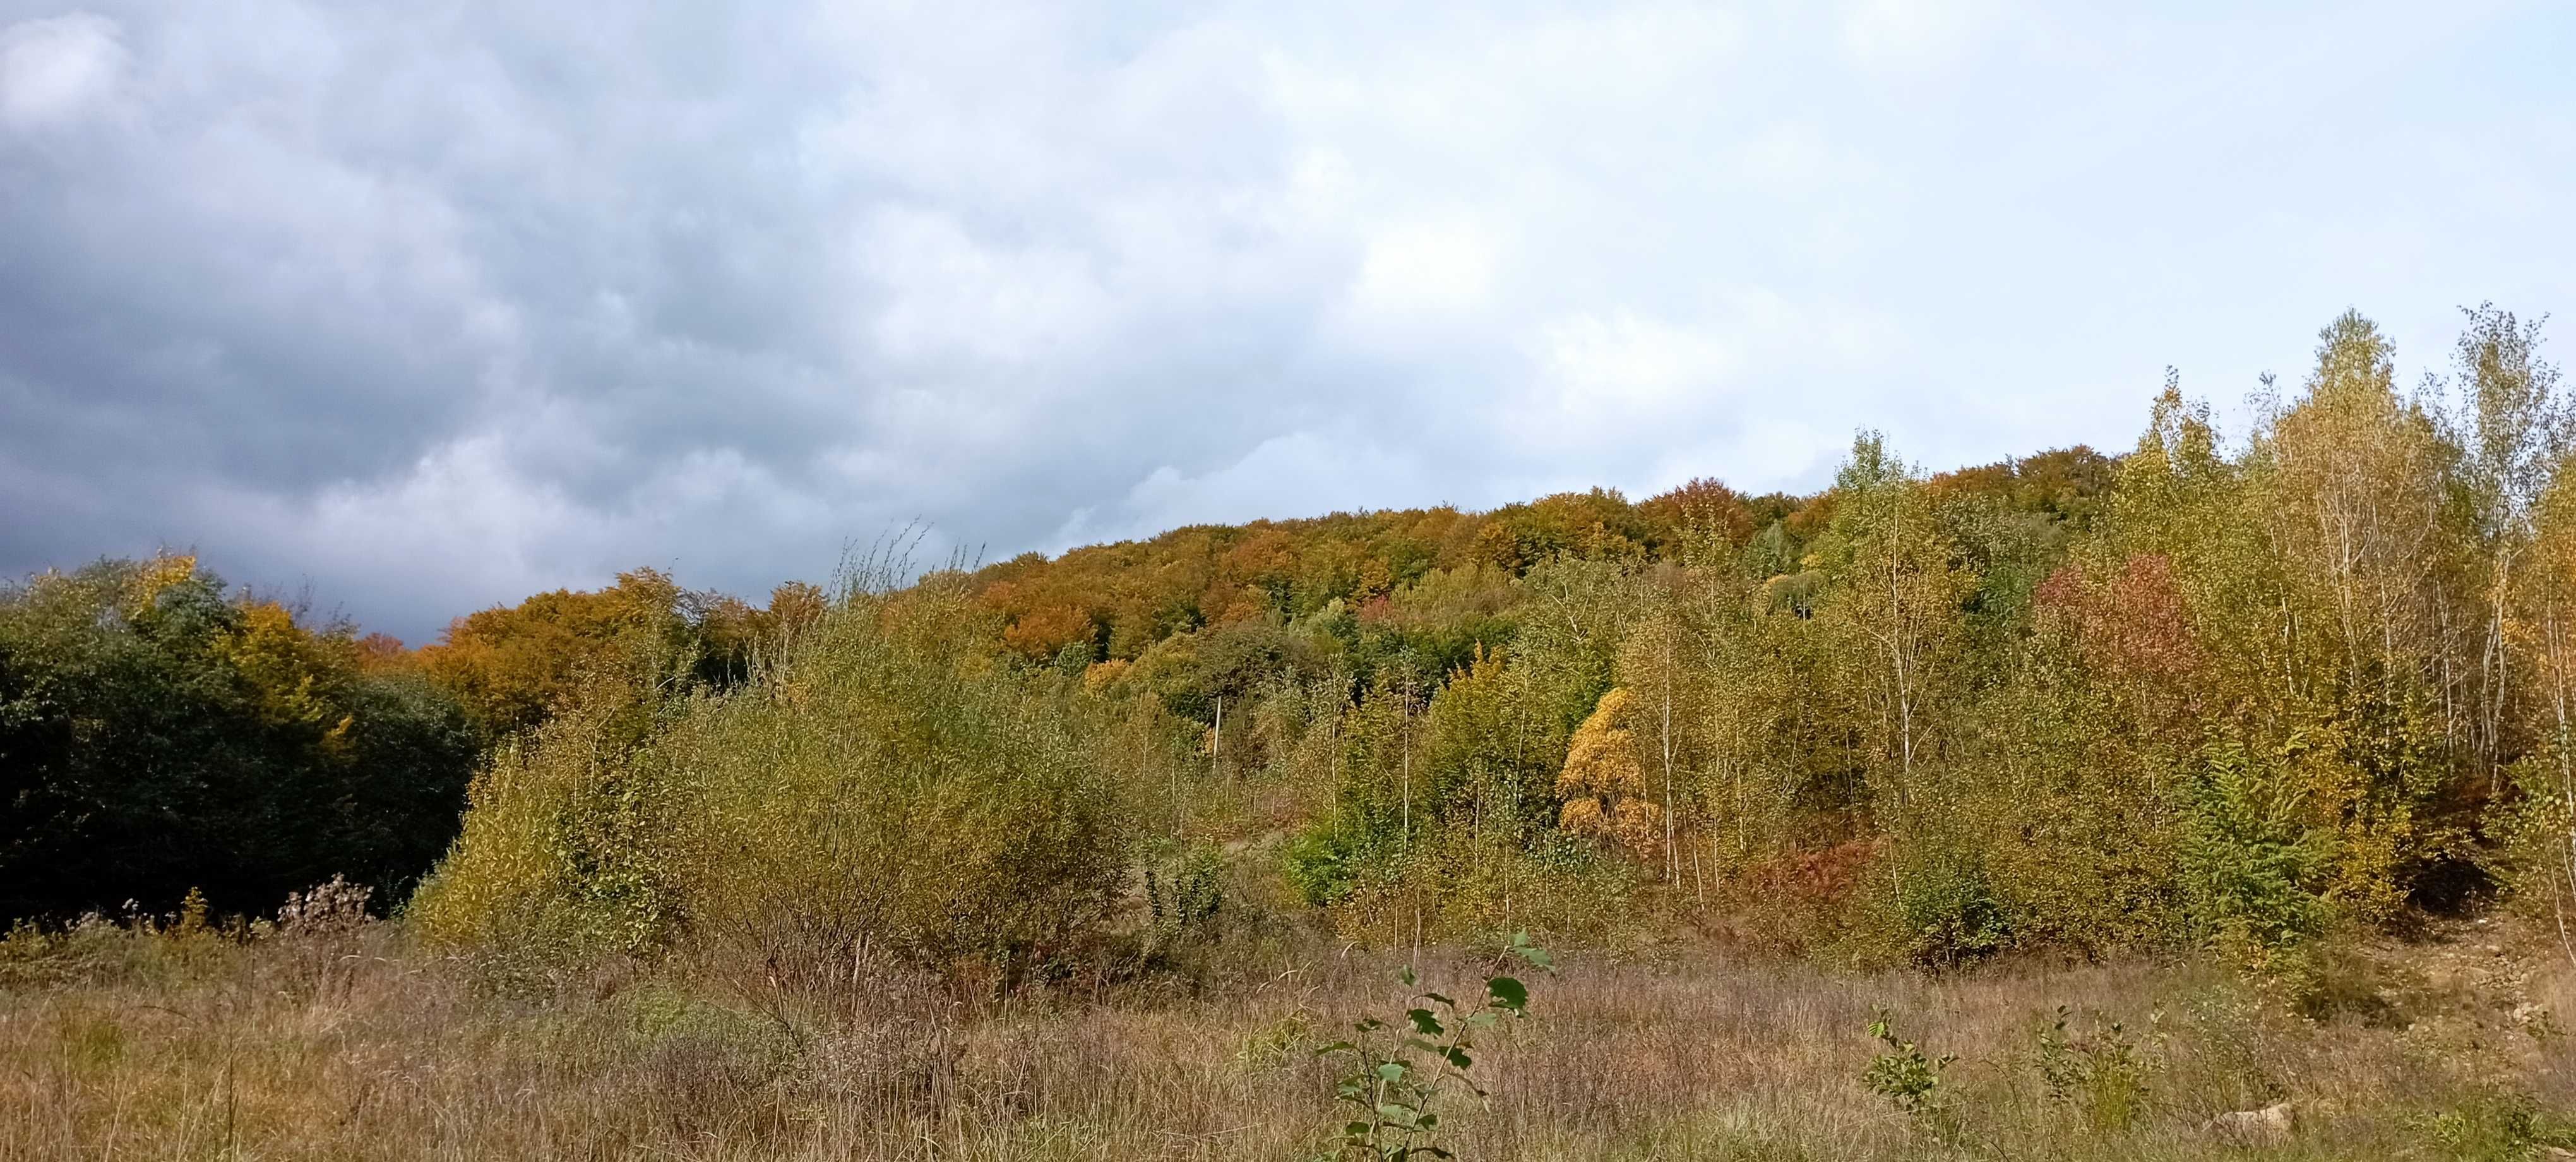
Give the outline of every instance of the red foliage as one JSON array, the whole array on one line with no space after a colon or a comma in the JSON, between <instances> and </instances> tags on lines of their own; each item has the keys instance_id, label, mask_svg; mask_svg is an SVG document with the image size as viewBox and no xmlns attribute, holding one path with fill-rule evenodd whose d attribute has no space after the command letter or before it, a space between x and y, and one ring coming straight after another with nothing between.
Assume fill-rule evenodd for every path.
<instances>
[{"instance_id":1,"label":"red foliage","mask_svg":"<svg viewBox=\"0 0 2576 1162\"><path fill-rule=\"evenodd\" d=\"M1870 871L1890 843L1884 836L1844 841L1829 847L1795 851L1751 865L1737 877L1730 891L1734 906L1717 926L1724 937L1768 952L1797 955L1828 942L1845 927Z\"/></svg>"},{"instance_id":2,"label":"red foliage","mask_svg":"<svg viewBox=\"0 0 2576 1162\"><path fill-rule=\"evenodd\" d=\"M2097 581L2077 565L2062 566L2039 587L2034 596L2044 624L2052 623L2071 630L2087 663L2103 672L2176 680L2200 671L2209 656L2194 634L2188 604L2173 578L2169 561L2159 554L2137 554L2127 559L2117 574Z\"/></svg>"}]
</instances>

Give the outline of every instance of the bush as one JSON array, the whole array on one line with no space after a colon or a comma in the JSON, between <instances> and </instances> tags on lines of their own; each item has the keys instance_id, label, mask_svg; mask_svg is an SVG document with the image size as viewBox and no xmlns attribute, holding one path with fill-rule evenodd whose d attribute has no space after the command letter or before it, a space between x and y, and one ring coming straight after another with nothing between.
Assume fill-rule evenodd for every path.
<instances>
[{"instance_id":1,"label":"bush","mask_svg":"<svg viewBox=\"0 0 2576 1162\"><path fill-rule=\"evenodd\" d=\"M1894 897L1906 959L1916 967L1947 970L1990 956L2006 947L2011 931L1982 870L1958 859L1922 861L1901 877Z\"/></svg>"},{"instance_id":2,"label":"bush","mask_svg":"<svg viewBox=\"0 0 2576 1162\"><path fill-rule=\"evenodd\" d=\"M732 944L790 974L801 965L843 965L862 947L937 967L1024 974L1098 932L1122 879L1110 773L1095 722L1055 674L1010 664L996 655L991 628L950 580L936 577L898 595L852 591L777 665L733 693L696 693L658 707L630 744L618 728L634 689L590 692L523 746L505 751L476 786L463 837L413 903L413 916L430 938L473 946L548 936L583 954L662 951L680 942Z\"/></svg>"},{"instance_id":3,"label":"bush","mask_svg":"<svg viewBox=\"0 0 2576 1162\"><path fill-rule=\"evenodd\" d=\"M1878 964L1901 964L1928 971L1950 971L1990 957L2009 947L2012 936L2007 915L1979 862L1953 841L1930 837L1913 837L1884 847L1870 878L1876 883L1855 906L1855 927L1846 938L1845 949L1856 962Z\"/></svg>"},{"instance_id":4,"label":"bush","mask_svg":"<svg viewBox=\"0 0 2576 1162\"><path fill-rule=\"evenodd\" d=\"M1350 892L1354 874L1349 846L1330 823L1309 824L1284 846L1282 853L1282 871L1289 884L1308 905L1319 907L1330 905Z\"/></svg>"},{"instance_id":5,"label":"bush","mask_svg":"<svg viewBox=\"0 0 2576 1162\"><path fill-rule=\"evenodd\" d=\"M2234 745L2212 746L2201 766L2181 787L2186 807L2180 857L2193 921L2208 942L2252 977L2295 994L2305 990L2312 944L2332 919L2320 886L2327 867L2331 835L2302 825L2299 797L2277 765Z\"/></svg>"},{"instance_id":6,"label":"bush","mask_svg":"<svg viewBox=\"0 0 2576 1162\"><path fill-rule=\"evenodd\" d=\"M1422 837L1409 849L1386 850L1358 876L1356 887L1333 906L1334 928L1345 938L1382 947L1398 947L1417 942L1503 943L1514 932L1529 931L1561 945L1632 946L1650 942L1663 932L1658 917L1641 906L1633 865L1588 841L1558 834L1531 848L1478 838L1454 826Z\"/></svg>"},{"instance_id":7,"label":"bush","mask_svg":"<svg viewBox=\"0 0 2576 1162\"><path fill-rule=\"evenodd\" d=\"M1892 1014L1880 1008L1866 1029L1869 1036L1884 1047L1872 1057L1862 1076L1862 1084L1941 1141L1955 1140L1961 1128L1958 1111L1945 1084L1945 1072L1958 1060L1955 1054L1928 1054L1916 1043L1901 1039L1894 1027Z\"/></svg>"}]
</instances>

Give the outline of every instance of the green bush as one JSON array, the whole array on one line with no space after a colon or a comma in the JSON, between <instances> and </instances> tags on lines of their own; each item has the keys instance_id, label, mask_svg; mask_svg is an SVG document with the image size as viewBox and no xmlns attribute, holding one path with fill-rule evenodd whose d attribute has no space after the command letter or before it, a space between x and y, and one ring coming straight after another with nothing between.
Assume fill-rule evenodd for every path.
<instances>
[{"instance_id":1,"label":"green bush","mask_svg":"<svg viewBox=\"0 0 2576 1162\"><path fill-rule=\"evenodd\" d=\"M1889 1101L1896 1109L1937 1138L1946 1141L1955 1139L1961 1129L1958 1111L1945 1084L1945 1073L1957 1060L1956 1055L1927 1053L1916 1043L1901 1039L1893 1026L1893 1015L1883 1008L1876 1012L1866 1031L1884 1047L1866 1066L1861 1081L1866 1088Z\"/></svg>"},{"instance_id":2,"label":"green bush","mask_svg":"<svg viewBox=\"0 0 2576 1162\"><path fill-rule=\"evenodd\" d=\"M372 667L352 626L302 619L293 609L237 595L186 555L108 562L0 587L0 926L22 917L63 924L86 912L173 908L194 888L220 913L265 913L294 891L339 875L374 889L381 901L408 890L451 840L479 742L456 701L415 676Z\"/></svg>"},{"instance_id":3,"label":"green bush","mask_svg":"<svg viewBox=\"0 0 2576 1162\"><path fill-rule=\"evenodd\" d=\"M2239 745L2219 744L2209 749L2204 761L2180 789L2186 808L2179 852L2190 910L2196 926L2210 944L2250 973L2296 992L2304 988L2312 944L2332 919L2320 887L2328 862L2331 835L2304 825L2298 796L2285 772Z\"/></svg>"},{"instance_id":4,"label":"green bush","mask_svg":"<svg viewBox=\"0 0 2576 1162\"><path fill-rule=\"evenodd\" d=\"M1282 854L1282 873L1307 904L1318 907L1329 906L1350 894L1357 879L1360 854L1354 841L1330 822L1319 822L1304 828L1285 845Z\"/></svg>"},{"instance_id":5,"label":"green bush","mask_svg":"<svg viewBox=\"0 0 2576 1162\"><path fill-rule=\"evenodd\" d=\"M649 694L604 689L580 700L523 746L505 751L477 783L462 839L412 904L412 916L432 939L483 946L531 935L562 940L581 953L661 951L681 942L737 944L791 973L800 964L842 965L862 946L945 969L976 962L1011 976L1043 964L1099 931L1123 877L1110 770L1092 717L1057 675L1010 664L995 653L991 628L951 581L936 576L898 595L853 590L779 663L734 692L692 694L657 707L639 738L624 743L621 704Z\"/></svg>"},{"instance_id":6,"label":"green bush","mask_svg":"<svg viewBox=\"0 0 2576 1162\"><path fill-rule=\"evenodd\" d=\"M1924 861L1900 881L1896 894L1896 906L1905 940L1904 953L1915 966L1932 969L1951 969L1992 955L2006 947L2011 933L2006 918L1981 869L1959 860Z\"/></svg>"}]
</instances>

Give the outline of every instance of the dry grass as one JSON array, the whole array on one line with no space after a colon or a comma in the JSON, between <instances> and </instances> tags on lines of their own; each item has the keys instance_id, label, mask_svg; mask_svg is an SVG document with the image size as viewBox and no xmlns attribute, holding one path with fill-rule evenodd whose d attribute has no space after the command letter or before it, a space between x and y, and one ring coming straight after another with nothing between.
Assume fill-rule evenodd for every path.
<instances>
[{"instance_id":1,"label":"dry grass","mask_svg":"<svg viewBox=\"0 0 2576 1162\"><path fill-rule=\"evenodd\" d=\"M1264 1159L1308 1156L1331 1123L1330 1080L1308 1050L1354 1016L1401 1007L1384 960L1319 950L1193 999L1182 989L1056 993L974 1004L926 978L869 967L681 964L606 972L515 995L485 967L420 953L390 924L275 937L247 944L100 930L0 957L0 1155L13 1159ZM2342 1011L2317 1021L2286 1016L2202 968L2143 966L1999 970L1949 982L1701 960L1644 966L1576 958L1534 987L1534 1016L1489 1043L1490 1105L1458 1112L1451 1146L1467 1159L1872 1158L2533 1157L2538 1149L2513 1119L2516 1095L2544 1110L2576 1104L2576 1053L2549 1026L2576 1018L2576 979L2541 957L2492 952L2475 935L2438 946L2382 951L2345 966ZM2145 1115L2126 1132L2102 1133L2044 1093L2032 1060L2035 1031L2059 1003L2126 1023L2149 1066ZM1930 1051L1960 1055L1944 1086L1961 1128L1945 1143L1858 1083L1875 1047L1862 1030L1880 1005ZM2204 1128L2215 1112L2292 1100L2300 1122L2286 1141L2238 1144ZM1477 965L1453 957L1429 970L1433 983L1469 979Z\"/></svg>"}]
</instances>

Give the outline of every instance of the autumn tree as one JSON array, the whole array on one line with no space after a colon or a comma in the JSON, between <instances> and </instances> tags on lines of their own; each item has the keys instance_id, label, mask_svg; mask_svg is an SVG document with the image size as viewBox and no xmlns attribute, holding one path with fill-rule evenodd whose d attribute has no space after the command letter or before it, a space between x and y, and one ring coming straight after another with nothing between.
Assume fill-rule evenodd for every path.
<instances>
[{"instance_id":1,"label":"autumn tree","mask_svg":"<svg viewBox=\"0 0 2576 1162\"><path fill-rule=\"evenodd\" d=\"M1834 587L1817 616L1846 649L1842 694L1850 700L1859 733L1870 740L1863 759L1873 790L1891 806L1903 806L1915 794L1918 768L1934 758L1962 626L1961 603L1975 587L1975 579L1958 566L1958 549L1938 523L1918 473L1889 453L1873 432L1859 437L1834 486L1838 504L1827 536L1827 569Z\"/></svg>"},{"instance_id":2,"label":"autumn tree","mask_svg":"<svg viewBox=\"0 0 2576 1162\"><path fill-rule=\"evenodd\" d=\"M2463 450L2458 477L2472 514L2480 613L2476 645L2474 748L2480 766L2490 777L2512 748L2507 733L2515 725L2513 645L2508 632L2519 568L2535 537L2534 516L2569 446L2568 403L2558 394L2558 368L2538 356L2540 320L2522 321L2509 312L2484 304L2463 311L2468 321L2454 351L2456 401L2450 417L2450 438Z\"/></svg>"},{"instance_id":3,"label":"autumn tree","mask_svg":"<svg viewBox=\"0 0 2576 1162\"><path fill-rule=\"evenodd\" d=\"M1575 731L1555 789L1563 804L1559 825L1567 831L1607 842L1641 860L1655 859L1663 843L1664 811L1652 798L1635 731L1630 724L1637 708L1629 691L1614 688L1603 695L1598 706Z\"/></svg>"},{"instance_id":4,"label":"autumn tree","mask_svg":"<svg viewBox=\"0 0 2576 1162\"><path fill-rule=\"evenodd\" d=\"M457 703L411 672L372 668L353 628L309 621L280 604L234 595L190 555L167 554L143 561L110 561L0 589L0 838L0 920L120 907L127 900L166 910L194 887L218 909L262 912L291 892L342 873L395 899L451 839L478 751Z\"/></svg>"}]
</instances>

